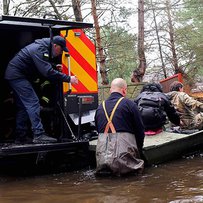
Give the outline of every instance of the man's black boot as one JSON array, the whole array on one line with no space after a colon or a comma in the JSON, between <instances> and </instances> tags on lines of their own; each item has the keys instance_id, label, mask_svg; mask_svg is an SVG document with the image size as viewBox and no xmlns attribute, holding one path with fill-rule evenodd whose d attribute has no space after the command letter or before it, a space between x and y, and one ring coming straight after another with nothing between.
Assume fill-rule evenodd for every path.
<instances>
[{"instance_id":1,"label":"man's black boot","mask_svg":"<svg viewBox=\"0 0 203 203\"><path fill-rule=\"evenodd\" d=\"M34 135L33 143L53 143L57 142L57 139L47 136L44 132L43 134L38 135Z\"/></svg>"}]
</instances>

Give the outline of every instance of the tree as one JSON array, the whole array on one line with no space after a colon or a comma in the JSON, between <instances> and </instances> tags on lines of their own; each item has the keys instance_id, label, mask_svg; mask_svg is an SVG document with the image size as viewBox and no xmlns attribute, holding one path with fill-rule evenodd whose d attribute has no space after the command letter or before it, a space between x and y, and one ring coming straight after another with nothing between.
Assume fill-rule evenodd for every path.
<instances>
[{"instance_id":1,"label":"tree","mask_svg":"<svg viewBox=\"0 0 203 203\"><path fill-rule=\"evenodd\" d=\"M144 0L139 0L138 5L138 51L139 63L138 68L134 70L132 74L131 81L137 83L137 82L141 82L145 73L146 67L145 49L144 44Z\"/></svg>"},{"instance_id":2,"label":"tree","mask_svg":"<svg viewBox=\"0 0 203 203\"><path fill-rule=\"evenodd\" d=\"M28 17L40 17L42 18L47 14L51 16L55 16L55 18L60 19L67 19L72 20L74 17L72 10L72 4L71 2L63 3L66 1L62 0L20 0L22 1L17 1L13 3L13 7L10 10L10 15Z\"/></svg>"},{"instance_id":3,"label":"tree","mask_svg":"<svg viewBox=\"0 0 203 203\"><path fill-rule=\"evenodd\" d=\"M164 61L163 57L161 44L159 34L157 23L155 11L154 6L152 3L152 0L151 1L153 16L154 23L155 25L156 35L158 43L159 50L161 63L162 64L162 68L164 75L165 78L167 78L167 75Z\"/></svg>"},{"instance_id":4,"label":"tree","mask_svg":"<svg viewBox=\"0 0 203 203\"><path fill-rule=\"evenodd\" d=\"M147 14L145 13L148 22L145 28L145 42L150 42L146 44L146 52L148 56L148 71L146 72L153 71L155 74L155 69L157 69L157 75L159 75L159 80L167 77L176 73L181 73L187 76L187 72L183 69L182 65L186 59L183 59L183 53L182 55L180 44L178 44L178 39L182 37L177 31L180 26L178 19L177 13L180 9L178 8L180 1L178 0L161 0L159 4L151 0L147 5L146 9ZM150 61L149 57L154 59ZM150 68L149 63L152 63ZM151 18L154 21L150 21ZM152 52L153 54L148 55ZM154 78L154 73L152 77ZM153 33L156 32L156 35Z\"/></svg>"},{"instance_id":5,"label":"tree","mask_svg":"<svg viewBox=\"0 0 203 203\"><path fill-rule=\"evenodd\" d=\"M92 15L94 20L94 22L96 33L96 43L98 52L98 56L97 58L99 61L100 69L99 67L102 80L101 84L106 85L109 83L107 76L107 73L105 65L105 57L103 48L100 34L100 28L98 18L96 6L96 0L91 0L92 11Z\"/></svg>"},{"instance_id":6,"label":"tree","mask_svg":"<svg viewBox=\"0 0 203 203\"><path fill-rule=\"evenodd\" d=\"M203 57L202 59L203 53L203 20L202 16L203 10L203 2L199 0L183 0L184 4L182 10L181 8L181 12L178 13L179 19L179 23L181 23L181 27L177 30L177 32L182 37L178 39L179 46L181 47L182 53L183 56L185 60L185 64L182 65L184 69L193 80L194 82L194 76L196 75L203 74L202 72L203 66Z\"/></svg>"},{"instance_id":7,"label":"tree","mask_svg":"<svg viewBox=\"0 0 203 203\"><path fill-rule=\"evenodd\" d=\"M82 22L83 21L81 7L81 1L79 0L72 0L72 5L75 17L76 22L77 21L81 21Z\"/></svg>"},{"instance_id":8,"label":"tree","mask_svg":"<svg viewBox=\"0 0 203 203\"><path fill-rule=\"evenodd\" d=\"M130 34L123 28L117 28L115 29L111 27L105 27L102 32L102 36L103 40L105 53L107 57L106 60L106 64L108 75L109 80L112 81L115 77L119 77L123 78L127 81L130 82L130 75L134 67L138 66L137 65L136 61L137 55L135 47L136 47L136 37L134 34Z\"/></svg>"},{"instance_id":9,"label":"tree","mask_svg":"<svg viewBox=\"0 0 203 203\"><path fill-rule=\"evenodd\" d=\"M3 14L5 15L9 15L9 10L10 0L3 0Z\"/></svg>"},{"instance_id":10,"label":"tree","mask_svg":"<svg viewBox=\"0 0 203 203\"><path fill-rule=\"evenodd\" d=\"M127 8L124 6L125 2L125 0L122 2L119 0L106 1L98 0L91 0L92 6L92 14L93 16L96 35L97 59L97 60L99 64L99 69L101 76L101 83L105 85L109 83L108 76L107 74L108 70L106 62L107 58L109 58L108 53L108 47L106 47L105 40L106 42L104 35L102 38L101 33L105 32L106 27L114 29L118 29L123 26L124 29L122 29L123 33L124 31L126 28L130 29L130 27L127 22L128 17L131 15L132 11L131 9ZM114 53L117 53L116 47L115 46ZM109 71L109 75L111 74ZM114 68L116 68L115 65Z\"/></svg>"},{"instance_id":11,"label":"tree","mask_svg":"<svg viewBox=\"0 0 203 203\"><path fill-rule=\"evenodd\" d=\"M182 69L178 66L178 61L176 51L175 41L174 36L175 34L173 25L171 15L171 5L169 0L166 0L166 12L168 20L169 34L170 42L170 46L172 54L172 63L175 70L175 73L183 73Z\"/></svg>"}]
</instances>

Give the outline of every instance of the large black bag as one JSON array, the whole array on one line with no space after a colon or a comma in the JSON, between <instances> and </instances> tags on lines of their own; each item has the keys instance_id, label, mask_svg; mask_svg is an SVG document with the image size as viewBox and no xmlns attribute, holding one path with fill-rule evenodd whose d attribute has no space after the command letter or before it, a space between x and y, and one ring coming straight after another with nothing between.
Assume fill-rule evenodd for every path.
<instances>
[{"instance_id":1,"label":"large black bag","mask_svg":"<svg viewBox=\"0 0 203 203\"><path fill-rule=\"evenodd\" d=\"M144 125L146 129L153 129L162 127L165 124L166 120L166 114L163 108L162 101L162 99L157 92L149 92L151 93L146 93L142 95L138 102L138 108L140 112Z\"/></svg>"}]
</instances>

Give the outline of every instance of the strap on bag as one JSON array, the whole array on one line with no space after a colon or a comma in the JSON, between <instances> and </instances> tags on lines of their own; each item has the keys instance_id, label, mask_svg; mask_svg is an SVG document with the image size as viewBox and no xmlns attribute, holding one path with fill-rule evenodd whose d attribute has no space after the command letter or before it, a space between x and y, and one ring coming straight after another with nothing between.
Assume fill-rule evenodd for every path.
<instances>
[{"instance_id":1,"label":"strap on bag","mask_svg":"<svg viewBox=\"0 0 203 203\"><path fill-rule=\"evenodd\" d=\"M112 133L116 133L115 127L114 126L112 122L113 117L116 110L116 109L121 101L124 97L121 97L117 102L112 111L110 117L108 116L105 105L105 101L102 102L103 107L105 114L106 117L108 122L105 128L104 134L107 134L109 129L110 128L112 132Z\"/></svg>"}]
</instances>

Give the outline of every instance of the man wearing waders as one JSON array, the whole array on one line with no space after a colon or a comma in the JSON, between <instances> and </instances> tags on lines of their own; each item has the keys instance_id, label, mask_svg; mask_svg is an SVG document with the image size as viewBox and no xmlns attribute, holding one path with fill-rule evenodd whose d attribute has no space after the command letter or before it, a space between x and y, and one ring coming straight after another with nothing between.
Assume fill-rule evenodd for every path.
<instances>
[{"instance_id":1,"label":"man wearing waders","mask_svg":"<svg viewBox=\"0 0 203 203\"><path fill-rule=\"evenodd\" d=\"M127 85L126 81L121 78L117 78L112 81L110 90L111 94L108 99L101 104L96 111L95 120L96 127L99 134L96 152L97 164L97 174L108 173L112 173L116 175L120 175L130 173L139 173L143 171L144 166L144 162L141 157L142 153L142 149L144 140L144 128L139 111L136 104L132 101L124 97L127 95Z\"/></svg>"}]
</instances>

